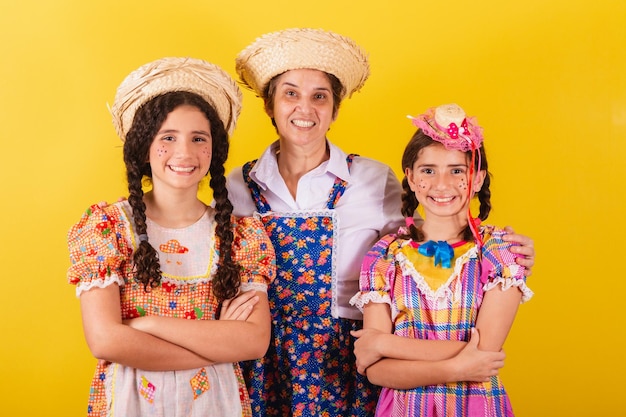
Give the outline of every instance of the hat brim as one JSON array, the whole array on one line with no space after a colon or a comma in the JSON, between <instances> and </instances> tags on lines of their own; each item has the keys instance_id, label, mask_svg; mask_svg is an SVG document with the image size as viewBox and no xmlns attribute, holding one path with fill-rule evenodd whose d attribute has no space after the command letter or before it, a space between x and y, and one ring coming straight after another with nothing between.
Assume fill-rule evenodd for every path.
<instances>
[{"instance_id":1,"label":"hat brim","mask_svg":"<svg viewBox=\"0 0 626 417\"><path fill-rule=\"evenodd\" d=\"M263 97L267 85L272 78L287 71L297 69L315 69L331 74L338 78L343 87L342 98L349 96L362 88L370 73L369 63L366 52L351 39L335 33L319 29L295 28L266 34L258 38L254 42L239 53L236 59L236 71L243 85L255 92L258 96Z\"/></svg>"},{"instance_id":2,"label":"hat brim","mask_svg":"<svg viewBox=\"0 0 626 417\"><path fill-rule=\"evenodd\" d=\"M236 82L222 69L214 64L196 58L169 57L160 59L144 65L129 74L120 85L117 90L114 103L110 110L113 117L113 123L119 137L124 141L133 121L135 114L139 107L151 99L165 93L175 91L187 91L197 94L202 97L215 109L229 134L232 134L241 110L242 94Z\"/></svg>"}]
</instances>

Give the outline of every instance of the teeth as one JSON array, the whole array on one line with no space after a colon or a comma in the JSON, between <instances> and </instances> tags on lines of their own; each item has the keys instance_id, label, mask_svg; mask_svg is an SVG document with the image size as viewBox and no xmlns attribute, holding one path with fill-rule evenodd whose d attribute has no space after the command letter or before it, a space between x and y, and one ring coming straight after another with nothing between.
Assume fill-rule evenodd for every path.
<instances>
[{"instance_id":1,"label":"teeth","mask_svg":"<svg viewBox=\"0 0 626 417\"><path fill-rule=\"evenodd\" d=\"M193 171L196 168L194 167L186 167L170 166L170 170L171 169L175 172L184 172L188 173Z\"/></svg>"},{"instance_id":2,"label":"teeth","mask_svg":"<svg viewBox=\"0 0 626 417\"><path fill-rule=\"evenodd\" d=\"M297 120L293 120L292 123L297 126L300 127L305 128L312 127L314 124L315 123L311 121Z\"/></svg>"},{"instance_id":3,"label":"teeth","mask_svg":"<svg viewBox=\"0 0 626 417\"><path fill-rule=\"evenodd\" d=\"M452 201L453 197L441 198L432 197L434 201L440 203L444 203Z\"/></svg>"}]
</instances>

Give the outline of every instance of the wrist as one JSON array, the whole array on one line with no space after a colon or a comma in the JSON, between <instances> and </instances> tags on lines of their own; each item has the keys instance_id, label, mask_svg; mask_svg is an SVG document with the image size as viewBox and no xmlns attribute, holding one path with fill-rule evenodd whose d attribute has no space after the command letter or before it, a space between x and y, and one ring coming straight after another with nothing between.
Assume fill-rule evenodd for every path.
<instances>
[{"instance_id":1,"label":"wrist","mask_svg":"<svg viewBox=\"0 0 626 417\"><path fill-rule=\"evenodd\" d=\"M394 357L393 353L392 353L391 349L393 345L393 340L394 336L391 334L381 334L376 335L376 339L375 348L376 352L381 358L386 357Z\"/></svg>"},{"instance_id":2,"label":"wrist","mask_svg":"<svg viewBox=\"0 0 626 417\"><path fill-rule=\"evenodd\" d=\"M455 360L456 356L452 358L443 360L442 363L442 375L446 382L453 381L461 381L465 380L460 364Z\"/></svg>"}]
</instances>

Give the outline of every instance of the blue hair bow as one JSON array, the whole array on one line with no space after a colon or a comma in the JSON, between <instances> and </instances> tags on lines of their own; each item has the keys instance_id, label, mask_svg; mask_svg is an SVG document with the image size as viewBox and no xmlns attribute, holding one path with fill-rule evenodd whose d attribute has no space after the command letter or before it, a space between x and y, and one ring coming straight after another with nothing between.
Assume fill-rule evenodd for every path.
<instances>
[{"instance_id":1,"label":"blue hair bow","mask_svg":"<svg viewBox=\"0 0 626 417\"><path fill-rule=\"evenodd\" d=\"M431 240L419 245L418 249L419 253L425 256L432 257L434 256L434 264L436 267L439 263L443 268L451 268L451 262L454 256L454 248L445 241L435 241Z\"/></svg>"}]
</instances>

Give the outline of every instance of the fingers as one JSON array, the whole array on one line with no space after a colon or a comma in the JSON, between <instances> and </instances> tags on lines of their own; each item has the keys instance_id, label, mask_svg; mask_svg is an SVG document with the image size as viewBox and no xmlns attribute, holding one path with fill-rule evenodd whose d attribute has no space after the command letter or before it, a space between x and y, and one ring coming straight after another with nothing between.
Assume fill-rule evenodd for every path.
<instances>
[{"instance_id":1,"label":"fingers","mask_svg":"<svg viewBox=\"0 0 626 417\"><path fill-rule=\"evenodd\" d=\"M511 252L518 255L515 260L517 264L526 268L526 276L529 276L531 274L531 270L534 265L535 261L535 253L534 248L532 245L532 240L530 240L530 245L522 246L512 246L510 249Z\"/></svg>"},{"instance_id":2,"label":"fingers","mask_svg":"<svg viewBox=\"0 0 626 417\"><path fill-rule=\"evenodd\" d=\"M475 348L477 348L479 343L479 331L475 328L471 328L470 341L469 339L468 346Z\"/></svg>"},{"instance_id":3,"label":"fingers","mask_svg":"<svg viewBox=\"0 0 626 417\"><path fill-rule=\"evenodd\" d=\"M502 240L509 242L516 243L522 246L528 246L532 247L533 245L533 240L529 237L524 235L513 233L507 233L502 236Z\"/></svg>"},{"instance_id":4,"label":"fingers","mask_svg":"<svg viewBox=\"0 0 626 417\"><path fill-rule=\"evenodd\" d=\"M359 329L361 330L351 330L350 333L353 337L358 338L362 335L363 331L363 329Z\"/></svg>"},{"instance_id":5,"label":"fingers","mask_svg":"<svg viewBox=\"0 0 626 417\"><path fill-rule=\"evenodd\" d=\"M531 243L528 245L521 246L517 245L513 246L510 247L510 251L513 253L527 257L534 257L535 253L534 247L532 245L532 240Z\"/></svg>"},{"instance_id":6,"label":"fingers","mask_svg":"<svg viewBox=\"0 0 626 417\"><path fill-rule=\"evenodd\" d=\"M106 201L101 201L97 203L97 204L99 208L104 208L108 206L110 204ZM122 202L126 200L126 197L122 196L118 198L117 202Z\"/></svg>"},{"instance_id":7,"label":"fingers","mask_svg":"<svg viewBox=\"0 0 626 417\"><path fill-rule=\"evenodd\" d=\"M535 260L534 242L530 237L523 235L515 234L510 226L504 227L507 232L503 237L503 240L518 244L516 245L512 245L509 249L511 252L517 255L516 259L516 263L526 268L525 276L530 276L532 267L534 266Z\"/></svg>"},{"instance_id":8,"label":"fingers","mask_svg":"<svg viewBox=\"0 0 626 417\"><path fill-rule=\"evenodd\" d=\"M239 295L232 299L226 300L222 303L222 309L220 317L221 320L240 320L245 321L250 315L255 304L259 301L259 297L257 296L255 291L248 291L239 294Z\"/></svg>"}]
</instances>

